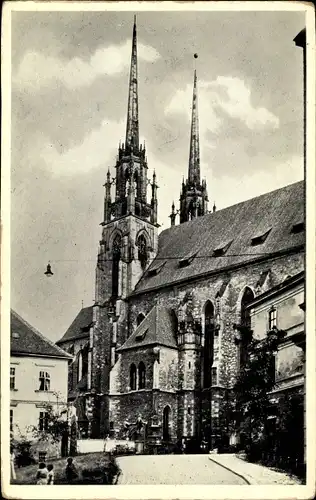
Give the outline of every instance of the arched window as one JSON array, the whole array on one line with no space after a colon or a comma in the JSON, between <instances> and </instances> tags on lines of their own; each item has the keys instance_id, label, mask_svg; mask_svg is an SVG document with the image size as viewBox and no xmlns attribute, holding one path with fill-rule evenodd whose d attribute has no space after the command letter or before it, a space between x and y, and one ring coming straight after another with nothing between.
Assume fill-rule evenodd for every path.
<instances>
[{"instance_id":1,"label":"arched window","mask_svg":"<svg viewBox=\"0 0 316 500\"><path fill-rule=\"evenodd\" d=\"M208 389L211 385L211 370L213 362L214 352L214 307L211 301L207 301L205 306L204 327L204 332L203 367L203 387Z\"/></svg>"},{"instance_id":2,"label":"arched window","mask_svg":"<svg viewBox=\"0 0 316 500\"><path fill-rule=\"evenodd\" d=\"M246 307L254 300L254 295L252 291L249 287L246 287L243 294L241 301L241 316L240 320L241 326L250 328L251 326L250 309ZM244 342L241 341L239 345L239 366L241 367L247 360L247 347Z\"/></svg>"},{"instance_id":3,"label":"arched window","mask_svg":"<svg viewBox=\"0 0 316 500\"><path fill-rule=\"evenodd\" d=\"M143 313L139 313L136 320L137 326L139 326L145 318L145 315Z\"/></svg>"},{"instance_id":4,"label":"arched window","mask_svg":"<svg viewBox=\"0 0 316 500\"><path fill-rule=\"evenodd\" d=\"M121 237L118 233L115 238L114 238L112 250L112 298L116 299L118 295L119 281L119 264L121 256Z\"/></svg>"},{"instance_id":5,"label":"arched window","mask_svg":"<svg viewBox=\"0 0 316 500\"><path fill-rule=\"evenodd\" d=\"M145 366L143 362L140 362L138 368L138 388L140 389L144 389L146 384L146 371Z\"/></svg>"},{"instance_id":6,"label":"arched window","mask_svg":"<svg viewBox=\"0 0 316 500\"><path fill-rule=\"evenodd\" d=\"M82 350L82 378L86 376L88 372L88 356L89 348L88 343Z\"/></svg>"},{"instance_id":7,"label":"arched window","mask_svg":"<svg viewBox=\"0 0 316 500\"><path fill-rule=\"evenodd\" d=\"M136 368L135 364L132 364L130 368L130 390L136 390Z\"/></svg>"},{"instance_id":8,"label":"arched window","mask_svg":"<svg viewBox=\"0 0 316 500\"><path fill-rule=\"evenodd\" d=\"M141 264L142 269L144 269L146 267L147 263L147 258L148 260L147 253L147 244L146 239L144 235L140 235L137 242L138 250L138 258Z\"/></svg>"},{"instance_id":9,"label":"arched window","mask_svg":"<svg viewBox=\"0 0 316 500\"><path fill-rule=\"evenodd\" d=\"M163 411L163 440L165 441L169 441L170 439L170 413L171 411L170 406L166 406Z\"/></svg>"}]
</instances>

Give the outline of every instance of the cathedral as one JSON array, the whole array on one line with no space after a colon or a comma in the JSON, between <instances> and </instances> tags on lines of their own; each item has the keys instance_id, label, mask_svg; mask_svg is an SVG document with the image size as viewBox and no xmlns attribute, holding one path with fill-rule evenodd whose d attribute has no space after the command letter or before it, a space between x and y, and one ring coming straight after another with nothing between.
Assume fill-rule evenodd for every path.
<instances>
[{"instance_id":1,"label":"cathedral","mask_svg":"<svg viewBox=\"0 0 316 500\"><path fill-rule=\"evenodd\" d=\"M208 210L208 195L206 181L201 179L198 110L198 80L194 71L191 127L187 179L181 183L179 209L172 203L170 218L171 226L159 234L156 173L148 180L147 148L139 140L137 50L136 25L134 21L129 86L126 134L125 142L119 146L115 167L115 180L106 172L104 210L96 267L94 304L81 310L58 344L75 358L69 369L68 399L76 406L80 436L93 438L110 436L133 439L138 438L142 427L144 440L173 444L182 440L206 439L211 446L219 432L222 402L225 390L232 388L243 359L242 349L236 341L236 325L248 325L250 320L248 305L258 296L304 270L305 233L304 228L304 182L299 182L221 210ZM152 197L146 198L149 183Z\"/></svg>"}]
</instances>

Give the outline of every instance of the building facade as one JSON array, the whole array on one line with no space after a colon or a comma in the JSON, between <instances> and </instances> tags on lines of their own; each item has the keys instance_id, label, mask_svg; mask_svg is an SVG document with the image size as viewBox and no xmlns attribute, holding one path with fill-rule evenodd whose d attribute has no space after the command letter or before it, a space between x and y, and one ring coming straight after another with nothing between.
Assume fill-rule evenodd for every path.
<instances>
[{"instance_id":1,"label":"building facade","mask_svg":"<svg viewBox=\"0 0 316 500\"><path fill-rule=\"evenodd\" d=\"M146 146L139 144L137 54L136 24L134 24L129 89L126 136L125 142L119 148L115 166L115 185L113 190L110 171L106 175L104 213L96 271L95 304L82 310L58 344L76 356L71 373L72 387L68 397L75 399L89 437L112 435L138 437L144 430L148 440L154 437L157 442L176 442L182 439L206 439L211 443L211 436L205 436L205 414L210 415L214 435L218 424L219 410L224 391L234 384L242 355L234 340L234 324L250 322L248 305L256 297L303 270L305 237L304 218L304 182L299 182L221 210L208 211L208 196L206 182L201 180L198 118L198 80L194 72L191 132L187 180L182 184L179 211L172 203L171 227L158 235L157 194L156 173L149 181ZM151 185L151 199L147 200L147 184ZM81 373L85 365L85 379ZM175 223L180 213L180 224Z\"/></svg>"},{"instance_id":2,"label":"building facade","mask_svg":"<svg viewBox=\"0 0 316 500\"><path fill-rule=\"evenodd\" d=\"M278 405L280 396L287 396L295 393L301 395L305 402L305 353L306 345L305 322L305 278L304 271L293 276L286 277L285 281L258 296L249 306L251 321L251 327L255 338L262 339L274 328L284 332L285 336L279 344L275 357L275 386L271 394L271 400L274 405ZM304 426L296 428L296 434L301 436L304 447L304 456L306 460L306 448L305 431L306 427L305 408L304 403Z\"/></svg>"},{"instance_id":3,"label":"building facade","mask_svg":"<svg viewBox=\"0 0 316 500\"><path fill-rule=\"evenodd\" d=\"M24 437L34 441L33 429L45 430L46 423L47 405L51 405L56 413L61 406L67 404L68 388L68 364L72 357L47 339L30 325L14 311L11 311L11 346L10 369L10 429L12 437L18 440Z\"/></svg>"}]
</instances>

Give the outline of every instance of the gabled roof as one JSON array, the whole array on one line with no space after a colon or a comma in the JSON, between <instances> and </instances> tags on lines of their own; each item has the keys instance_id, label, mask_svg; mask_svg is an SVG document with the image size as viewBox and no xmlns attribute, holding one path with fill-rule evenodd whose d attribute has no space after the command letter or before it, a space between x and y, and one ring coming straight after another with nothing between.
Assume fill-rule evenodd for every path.
<instances>
[{"instance_id":1,"label":"gabled roof","mask_svg":"<svg viewBox=\"0 0 316 500\"><path fill-rule=\"evenodd\" d=\"M132 296L144 292L169 285L214 272L219 272L223 269L244 264L262 258L269 258L270 255L305 247L305 232L293 233L292 229L293 223L299 220L304 220L304 180L290 185L246 201L167 229L160 234L157 256L137 284ZM193 251L192 242L197 253L190 265L182 268L178 265L179 260ZM252 246L251 242L252 238L267 232L268 228L272 228L263 243ZM222 256L213 256L213 250L227 246L227 242L232 242ZM158 262L166 262L158 274L150 275L151 268L157 266Z\"/></svg>"},{"instance_id":2,"label":"gabled roof","mask_svg":"<svg viewBox=\"0 0 316 500\"><path fill-rule=\"evenodd\" d=\"M61 344L70 340L74 340L82 338L86 338L89 337L89 330L93 320L93 306L88 306L90 307L82 308L72 323L64 335L56 344Z\"/></svg>"},{"instance_id":3,"label":"gabled roof","mask_svg":"<svg viewBox=\"0 0 316 500\"><path fill-rule=\"evenodd\" d=\"M72 359L72 357L44 336L21 317L15 311L11 310L11 323L10 327L11 331L11 355L30 355L35 356L48 357Z\"/></svg>"},{"instance_id":4,"label":"gabled roof","mask_svg":"<svg viewBox=\"0 0 316 500\"><path fill-rule=\"evenodd\" d=\"M135 331L117 351L120 352L129 349L133 349L156 344L174 348L177 348L176 337L176 328L177 320L175 312L171 309L157 305L151 309L149 313Z\"/></svg>"}]
</instances>

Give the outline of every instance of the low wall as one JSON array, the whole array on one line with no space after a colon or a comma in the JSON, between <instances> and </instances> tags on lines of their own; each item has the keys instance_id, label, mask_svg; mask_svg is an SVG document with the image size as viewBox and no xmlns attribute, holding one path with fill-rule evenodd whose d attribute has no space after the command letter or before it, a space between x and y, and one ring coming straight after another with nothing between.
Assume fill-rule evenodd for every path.
<instances>
[{"instance_id":1,"label":"low wall","mask_svg":"<svg viewBox=\"0 0 316 500\"><path fill-rule=\"evenodd\" d=\"M81 454L97 452L109 451L113 451L117 445L126 446L131 449L135 448L135 441L120 440L108 439L109 440L95 439L84 439L77 441L77 452Z\"/></svg>"}]
</instances>

